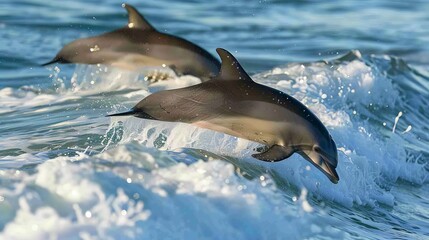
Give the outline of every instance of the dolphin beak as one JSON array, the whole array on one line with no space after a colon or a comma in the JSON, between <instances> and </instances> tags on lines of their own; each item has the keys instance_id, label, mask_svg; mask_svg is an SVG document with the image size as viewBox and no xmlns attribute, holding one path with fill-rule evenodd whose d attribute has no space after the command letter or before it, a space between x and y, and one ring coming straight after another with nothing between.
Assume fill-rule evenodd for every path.
<instances>
[{"instance_id":1,"label":"dolphin beak","mask_svg":"<svg viewBox=\"0 0 429 240\"><path fill-rule=\"evenodd\" d=\"M301 156L302 156L325 174L329 179L332 183L337 184L339 180L339 177L335 169L335 166L331 165L326 156L325 156L321 153L316 152L312 150L303 150L299 152Z\"/></svg>"}]
</instances>

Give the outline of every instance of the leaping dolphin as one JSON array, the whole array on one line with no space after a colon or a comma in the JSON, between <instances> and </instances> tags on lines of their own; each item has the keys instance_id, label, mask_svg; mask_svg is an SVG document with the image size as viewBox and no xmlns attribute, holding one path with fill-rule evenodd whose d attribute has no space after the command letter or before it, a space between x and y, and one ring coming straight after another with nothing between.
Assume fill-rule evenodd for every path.
<instances>
[{"instance_id":1,"label":"leaping dolphin","mask_svg":"<svg viewBox=\"0 0 429 240\"><path fill-rule=\"evenodd\" d=\"M159 67L157 66L169 67L175 71L178 75L185 75L189 74L200 78L204 81L216 76L220 68L220 62L208 52L200 47L182 38L159 32L133 7L128 4L121 5L127 10L129 20L126 26L117 30L93 37L85 38L76 40L68 44L58 52L54 59L47 63L42 66L57 63L106 64L131 70L144 66Z\"/></svg>"},{"instance_id":2,"label":"leaping dolphin","mask_svg":"<svg viewBox=\"0 0 429 240\"><path fill-rule=\"evenodd\" d=\"M280 161L289 157L295 152L301 155L319 169L335 184L340 180L336 171L338 155L336 145L328 131L319 119L310 110L297 100L283 92L254 82L244 70L234 56L224 49L218 48L217 52L222 60L221 70L216 78L206 82L185 88L158 92L150 95L142 100L128 112L109 115L118 116L132 115L139 118L158 120L162 121L190 123L198 126L260 143L269 147L266 151L251 155L259 160L273 162Z\"/></svg>"}]
</instances>

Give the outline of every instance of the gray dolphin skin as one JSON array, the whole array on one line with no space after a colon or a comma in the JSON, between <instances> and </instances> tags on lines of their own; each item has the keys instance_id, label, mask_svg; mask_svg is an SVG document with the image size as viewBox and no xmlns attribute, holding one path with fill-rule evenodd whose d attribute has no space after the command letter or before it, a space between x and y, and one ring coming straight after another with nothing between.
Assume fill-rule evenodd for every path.
<instances>
[{"instance_id":1,"label":"gray dolphin skin","mask_svg":"<svg viewBox=\"0 0 429 240\"><path fill-rule=\"evenodd\" d=\"M217 51L222 61L221 69L217 77L209 81L186 88L163 91L151 94L142 100L128 112L115 114L108 116L119 116L132 115L139 118L150 119L162 121L190 123L203 128L221 132L260 143L269 147L266 151L252 155L253 157L263 161L274 162L286 159L296 152L302 156L320 170L335 184L340 180L336 171L338 156L336 145L328 131L319 119L306 107L296 99L278 90L254 82L243 69L235 57L225 50L218 47Z\"/></svg>"},{"instance_id":2,"label":"gray dolphin skin","mask_svg":"<svg viewBox=\"0 0 429 240\"><path fill-rule=\"evenodd\" d=\"M159 67L160 66L172 68L179 75L193 75L200 78L204 81L216 76L220 68L220 62L213 56L205 50L198 46L182 38L159 32L133 7L127 4L121 5L127 10L129 18L127 26L98 36L80 39L73 41L60 50L53 60L47 63L42 66L57 63L106 64L126 69L133 70L143 66Z\"/></svg>"}]
</instances>

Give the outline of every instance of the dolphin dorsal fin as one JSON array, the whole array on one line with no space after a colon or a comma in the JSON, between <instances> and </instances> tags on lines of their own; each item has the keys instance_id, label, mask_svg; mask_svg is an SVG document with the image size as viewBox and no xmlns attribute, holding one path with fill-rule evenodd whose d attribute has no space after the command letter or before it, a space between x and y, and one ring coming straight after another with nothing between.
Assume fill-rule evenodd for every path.
<instances>
[{"instance_id":1,"label":"dolphin dorsal fin","mask_svg":"<svg viewBox=\"0 0 429 240\"><path fill-rule=\"evenodd\" d=\"M128 4L124 3L123 2L122 7L126 9L128 13L128 28L137 28L147 30L154 30L154 28L138 11L132 6Z\"/></svg>"},{"instance_id":2,"label":"dolphin dorsal fin","mask_svg":"<svg viewBox=\"0 0 429 240\"><path fill-rule=\"evenodd\" d=\"M225 80L241 80L252 81L248 74L245 71L239 63L237 59L229 52L226 50L221 48L217 48L216 50L222 61L221 66L220 72L216 78L218 79Z\"/></svg>"}]
</instances>

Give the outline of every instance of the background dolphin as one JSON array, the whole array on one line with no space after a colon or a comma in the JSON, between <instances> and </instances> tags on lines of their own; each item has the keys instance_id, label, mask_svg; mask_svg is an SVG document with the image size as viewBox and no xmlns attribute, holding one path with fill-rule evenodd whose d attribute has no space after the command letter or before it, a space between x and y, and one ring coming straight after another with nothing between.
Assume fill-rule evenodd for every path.
<instances>
[{"instance_id":1,"label":"background dolphin","mask_svg":"<svg viewBox=\"0 0 429 240\"><path fill-rule=\"evenodd\" d=\"M251 155L260 160L273 162L285 159L297 152L323 172L334 184L340 180L336 171L338 154L335 143L325 127L321 122L308 108L292 97L278 90L254 82L243 69L235 58L227 51L218 47L217 51L222 60L221 71L215 79L200 84L185 88L158 92L150 95L141 101L129 112L110 115L115 116L131 115L141 118L165 121L190 123L202 127L264 144L269 147L266 151Z\"/></svg>"},{"instance_id":2,"label":"background dolphin","mask_svg":"<svg viewBox=\"0 0 429 240\"><path fill-rule=\"evenodd\" d=\"M158 66L169 67L175 71L178 75L184 75L189 74L200 78L204 81L213 77L219 72L220 64L218 60L205 50L198 46L182 38L159 32L133 7L127 4L121 5L127 10L129 17L128 25L120 29L97 36L86 38L76 40L66 45L50 62L43 64L43 66L55 63L107 64L131 70L144 66Z\"/></svg>"}]
</instances>

